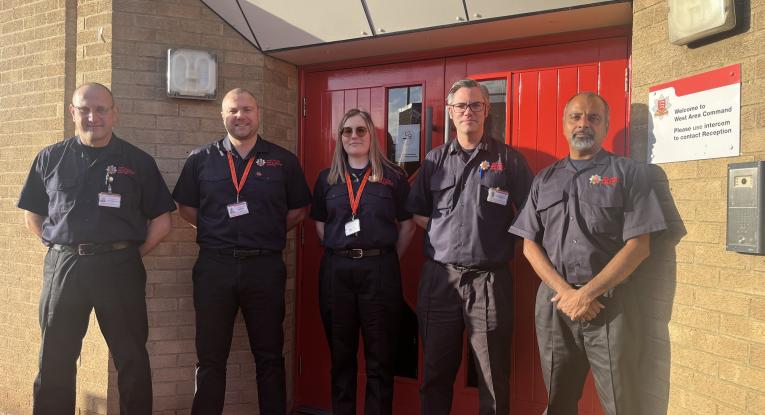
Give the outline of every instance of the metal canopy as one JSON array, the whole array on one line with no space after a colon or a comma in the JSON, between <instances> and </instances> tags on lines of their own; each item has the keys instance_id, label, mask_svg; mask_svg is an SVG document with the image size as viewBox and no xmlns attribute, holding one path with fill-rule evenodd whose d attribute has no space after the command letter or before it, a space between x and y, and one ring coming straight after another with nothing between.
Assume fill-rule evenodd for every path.
<instances>
[{"instance_id":1,"label":"metal canopy","mask_svg":"<svg viewBox=\"0 0 765 415\"><path fill-rule=\"evenodd\" d=\"M557 33L629 24L632 16L630 1L625 0L409 0L201 0L254 45L266 54L300 65L442 48Z\"/></svg>"}]
</instances>

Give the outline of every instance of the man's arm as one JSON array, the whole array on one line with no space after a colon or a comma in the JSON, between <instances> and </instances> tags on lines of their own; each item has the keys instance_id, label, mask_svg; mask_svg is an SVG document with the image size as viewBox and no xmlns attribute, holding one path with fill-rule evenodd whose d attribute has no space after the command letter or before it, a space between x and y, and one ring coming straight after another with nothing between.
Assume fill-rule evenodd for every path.
<instances>
[{"instance_id":1,"label":"man's arm","mask_svg":"<svg viewBox=\"0 0 765 415\"><path fill-rule=\"evenodd\" d=\"M180 203L177 203L179 213L182 218L189 223L192 227L197 228L197 219L198 209L193 207L188 206Z\"/></svg>"},{"instance_id":2,"label":"man's arm","mask_svg":"<svg viewBox=\"0 0 765 415\"><path fill-rule=\"evenodd\" d=\"M396 244L396 249L398 257L401 258L404 254L409 245L414 234L415 226L415 222L411 219L399 222L398 237Z\"/></svg>"},{"instance_id":3,"label":"man's arm","mask_svg":"<svg viewBox=\"0 0 765 415\"><path fill-rule=\"evenodd\" d=\"M570 286L561 275L557 272L542 248L537 242L529 239L524 239L523 253L531 265L534 270L543 282L557 293L551 300L557 303L557 308L564 312L573 320L583 319L587 321L595 317L603 307L601 303L597 301L597 296L591 298L583 294L581 289L577 290Z\"/></svg>"},{"instance_id":4,"label":"man's arm","mask_svg":"<svg viewBox=\"0 0 765 415\"><path fill-rule=\"evenodd\" d=\"M26 227L35 235L39 238L41 238L42 232L42 225L45 219L45 217L37 214L30 211L24 210L24 216Z\"/></svg>"},{"instance_id":5,"label":"man's arm","mask_svg":"<svg viewBox=\"0 0 765 415\"><path fill-rule=\"evenodd\" d=\"M315 226L318 237L321 242L324 238L324 234L325 222L315 221Z\"/></svg>"},{"instance_id":6,"label":"man's arm","mask_svg":"<svg viewBox=\"0 0 765 415\"><path fill-rule=\"evenodd\" d=\"M430 218L428 217L416 214L413 214L413 216L412 220L419 226L424 229L426 229Z\"/></svg>"},{"instance_id":7,"label":"man's arm","mask_svg":"<svg viewBox=\"0 0 765 415\"><path fill-rule=\"evenodd\" d=\"M304 220L307 214L308 208L307 206L299 208L288 210L286 218L287 229L288 231L293 228L302 221Z\"/></svg>"},{"instance_id":8,"label":"man's arm","mask_svg":"<svg viewBox=\"0 0 765 415\"><path fill-rule=\"evenodd\" d=\"M146 240L139 248L141 256L145 256L157 246L170 232L172 225L170 214L171 213L167 212L149 221Z\"/></svg>"}]
</instances>

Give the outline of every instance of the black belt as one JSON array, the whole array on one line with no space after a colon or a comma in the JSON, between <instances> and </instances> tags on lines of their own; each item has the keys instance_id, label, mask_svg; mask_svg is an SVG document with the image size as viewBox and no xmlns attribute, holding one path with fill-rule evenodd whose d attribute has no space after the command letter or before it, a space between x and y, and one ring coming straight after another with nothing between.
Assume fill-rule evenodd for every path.
<instances>
[{"instance_id":1,"label":"black belt","mask_svg":"<svg viewBox=\"0 0 765 415\"><path fill-rule=\"evenodd\" d=\"M362 249L356 248L341 250L329 249L328 247L327 251L334 255L336 255L354 259L360 259L366 257L379 256L390 253L394 252L396 250L393 248L382 248Z\"/></svg>"},{"instance_id":2,"label":"black belt","mask_svg":"<svg viewBox=\"0 0 765 415\"><path fill-rule=\"evenodd\" d=\"M87 256L106 253L124 249L134 246L134 243L127 241L116 241L118 242L102 243L86 243L71 245L53 244L50 248L58 251L75 253L81 256Z\"/></svg>"},{"instance_id":3,"label":"black belt","mask_svg":"<svg viewBox=\"0 0 765 415\"><path fill-rule=\"evenodd\" d=\"M260 249L246 249L228 248L226 249L214 249L213 251L221 255L233 256L235 258L247 258L257 256L273 254L277 253L277 251Z\"/></svg>"}]
</instances>

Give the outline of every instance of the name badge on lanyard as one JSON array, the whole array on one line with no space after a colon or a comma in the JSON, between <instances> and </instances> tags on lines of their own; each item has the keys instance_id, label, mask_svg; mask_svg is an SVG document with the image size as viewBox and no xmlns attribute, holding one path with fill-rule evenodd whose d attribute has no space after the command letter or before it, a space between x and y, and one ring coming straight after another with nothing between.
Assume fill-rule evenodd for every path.
<instances>
[{"instance_id":1,"label":"name badge on lanyard","mask_svg":"<svg viewBox=\"0 0 765 415\"><path fill-rule=\"evenodd\" d=\"M246 201L239 201L239 195L249 174L252 165L255 159L251 157L246 166L240 181L237 177L233 157L230 151L227 154L232 181L236 191L236 202L227 205L227 209L229 217L232 218L249 214L248 206Z\"/></svg>"},{"instance_id":2,"label":"name badge on lanyard","mask_svg":"<svg viewBox=\"0 0 765 415\"><path fill-rule=\"evenodd\" d=\"M506 206L509 199L509 192L505 191L498 188L490 188L488 191L487 201L501 205Z\"/></svg>"},{"instance_id":3,"label":"name badge on lanyard","mask_svg":"<svg viewBox=\"0 0 765 415\"><path fill-rule=\"evenodd\" d=\"M112 193L112 183L114 180L114 176L117 171L117 167L113 165L109 165L106 169L105 184L107 188L107 192L100 192L99 197L98 206L104 207L115 208L120 208L121 204L121 195L117 193Z\"/></svg>"},{"instance_id":4,"label":"name badge on lanyard","mask_svg":"<svg viewBox=\"0 0 765 415\"><path fill-rule=\"evenodd\" d=\"M361 230L360 220L356 216L362 194L371 172L371 169L368 169L365 174L362 180L357 193L354 195L352 186L349 174L346 171L345 177L349 198L352 214L351 220L345 224L345 236L357 235Z\"/></svg>"}]
</instances>

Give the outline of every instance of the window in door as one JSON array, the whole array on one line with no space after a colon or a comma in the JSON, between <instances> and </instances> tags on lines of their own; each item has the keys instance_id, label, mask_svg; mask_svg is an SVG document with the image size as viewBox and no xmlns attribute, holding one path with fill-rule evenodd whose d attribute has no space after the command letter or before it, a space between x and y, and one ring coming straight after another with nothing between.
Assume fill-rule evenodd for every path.
<instances>
[{"instance_id":1,"label":"window in door","mask_svg":"<svg viewBox=\"0 0 765 415\"><path fill-rule=\"evenodd\" d=\"M422 133L421 129L422 113L422 85L388 88L387 129L387 157L402 168L410 175L419 168L422 156L421 151Z\"/></svg>"}]
</instances>

